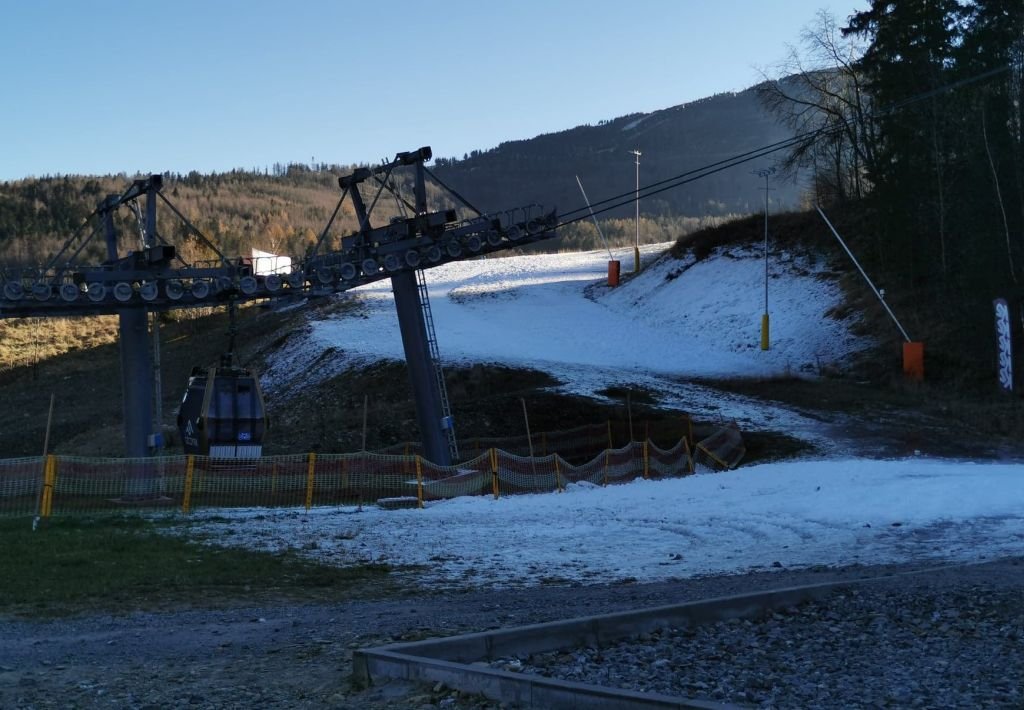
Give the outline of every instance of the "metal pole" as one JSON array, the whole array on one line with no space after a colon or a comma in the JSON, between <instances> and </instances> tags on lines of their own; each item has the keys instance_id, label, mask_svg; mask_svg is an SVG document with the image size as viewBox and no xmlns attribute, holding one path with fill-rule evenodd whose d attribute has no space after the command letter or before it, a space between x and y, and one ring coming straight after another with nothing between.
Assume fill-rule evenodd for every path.
<instances>
[{"instance_id":1,"label":"metal pole","mask_svg":"<svg viewBox=\"0 0 1024 710\"><path fill-rule=\"evenodd\" d=\"M119 337L122 387L125 446L125 455L133 459L148 456L148 438L151 422L152 373L149 353L147 316L145 310L137 308L126 308L119 311ZM117 256L117 235L112 213L108 211L103 215L108 253Z\"/></svg>"},{"instance_id":2,"label":"metal pole","mask_svg":"<svg viewBox=\"0 0 1024 710\"><path fill-rule=\"evenodd\" d=\"M442 423L443 411L438 381L433 369L433 358L430 351L422 303L414 271L403 271L394 274L391 278L397 316L412 387L417 418L423 441L425 458L436 465L445 466L451 465L451 453Z\"/></svg>"},{"instance_id":3,"label":"metal pole","mask_svg":"<svg viewBox=\"0 0 1024 710\"><path fill-rule=\"evenodd\" d=\"M366 450L367 431L368 411L368 395L364 393L363 421L362 434L362 440L361 451L365 452Z\"/></svg>"},{"instance_id":4,"label":"metal pole","mask_svg":"<svg viewBox=\"0 0 1024 710\"><path fill-rule=\"evenodd\" d=\"M635 222L636 228L634 252L634 273L639 273L640 269L639 232L639 158L642 153L638 150L629 151L635 156L636 179L635 186Z\"/></svg>"},{"instance_id":5,"label":"metal pole","mask_svg":"<svg viewBox=\"0 0 1024 710\"><path fill-rule=\"evenodd\" d=\"M769 268L768 261L768 218L769 176L775 173L775 167L760 170L755 173L765 179L764 218L764 311L762 315L761 330L761 341L760 346L762 351L770 350L770 321L768 299Z\"/></svg>"},{"instance_id":6,"label":"metal pole","mask_svg":"<svg viewBox=\"0 0 1024 710\"><path fill-rule=\"evenodd\" d=\"M537 472L536 467L536 461L534 457L534 452L532 444L532 438L530 430L527 409L525 401L525 398L521 397L521 401L523 410L530 457L533 473L535 477Z\"/></svg>"},{"instance_id":7,"label":"metal pole","mask_svg":"<svg viewBox=\"0 0 1024 710\"><path fill-rule=\"evenodd\" d=\"M832 224L828 219L820 207L815 207L820 215L860 272L863 277L875 294L900 331L907 342L913 342L878 290L874 285Z\"/></svg>"},{"instance_id":8,"label":"metal pole","mask_svg":"<svg viewBox=\"0 0 1024 710\"><path fill-rule=\"evenodd\" d=\"M614 258L607 241L599 224L581 182L577 174L576 179L588 208L594 224L603 243L609 255L609 260L613 260Z\"/></svg>"},{"instance_id":9,"label":"metal pole","mask_svg":"<svg viewBox=\"0 0 1024 710\"><path fill-rule=\"evenodd\" d=\"M153 431L155 435L154 448L158 450L163 448L163 431L162 427L163 421L162 396L161 357L159 313L153 312L151 316L152 346L154 393L154 424Z\"/></svg>"},{"instance_id":10,"label":"metal pole","mask_svg":"<svg viewBox=\"0 0 1024 710\"><path fill-rule=\"evenodd\" d=\"M769 310L768 305L768 280L769 276L768 263L768 204L769 174L767 171L765 175L764 223L764 256L765 278L765 288L764 313L768 314Z\"/></svg>"},{"instance_id":11,"label":"metal pole","mask_svg":"<svg viewBox=\"0 0 1024 710\"><path fill-rule=\"evenodd\" d=\"M55 394L51 393L49 408L44 439L44 443L42 455L44 468L43 481L40 486L37 501L36 512L32 526L33 531L37 529L41 516L42 501L46 482L46 463L49 449L48 448L55 400Z\"/></svg>"}]
</instances>

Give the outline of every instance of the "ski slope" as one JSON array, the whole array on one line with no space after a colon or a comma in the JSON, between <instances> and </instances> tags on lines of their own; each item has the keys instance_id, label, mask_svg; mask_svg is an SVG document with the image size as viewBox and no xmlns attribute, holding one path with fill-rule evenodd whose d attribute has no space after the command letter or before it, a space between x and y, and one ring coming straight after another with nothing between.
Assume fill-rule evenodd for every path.
<instances>
[{"instance_id":1,"label":"ski slope","mask_svg":"<svg viewBox=\"0 0 1024 710\"><path fill-rule=\"evenodd\" d=\"M765 295L765 266L759 250L724 249L697 263L662 257L671 244L644 247L644 270L615 289L607 287L607 251L492 258L452 263L426 271L439 348L445 364L487 362L544 370L559 380L562 392L591 396L610 385L643 388L660 394L660 404L712 420L735 421L745 428L786 428L822 446L819 422L787 409L707 390L689 377L756 377L793 374L813 376L825 368L838 369L871 342L850 333L854 323L826 315L843 300L838 286L826 277L827 265L784 253L770 258L768 293L771 318L771 349L760 350L760 327ZM291 338L286 348L273 355L261 384L276 397L286 396L291 388L305 387L367 361L404 358L389 280L384 280L341 296L358 304L355 310L310 323L304 338ZM618 256L626 268L632 265L632 253ZM320 356L329 349L334 353L326 363Z\"/></svg>"},{"instance_id":2,"label":"ski slope","mask_svg":"<svg viewBox=\"0 0 1024 710\"><path fill-rule=\"evenodd\" d=\"M607 253L535 255L461 262L427 272L439 345L445 363L492 362L543 369L558 378L564 391L589 395L612 384L643 386L660 394L662 403L709 418L787 430L819 445L826 458L742 467L732 472L607 487L573 485L563 494L465 498L434 503L422 510L385 511L374 508L218 511L212 516L198 515L197 525L220 543L272 550L290 548L331 563L370 561L418 568L418 578L435 586L493 586L659 580L784 567L924 561L969 561L1024 553L1024 465L911 458L884 461L831 442L819 418L707 389L687 378L814 374L824 367L839 367L871 343L852 334L853 323L827 315L842 299L824 266L802 257L776 256L769 263L768 298L772 321L770 351L759 349L760 316L764 309L764 262L757 250L719 250L702 262L658 258L664 246L646 248L644 272L614 290L606 286ZM387 281L352 292L359 308L308 324L307 338L296 338L272 360L264 385L285 394L290 383L308 383L371 360L404 357ZM310 367L328 349L337 354Z\"/></svg>"}]
</instances>

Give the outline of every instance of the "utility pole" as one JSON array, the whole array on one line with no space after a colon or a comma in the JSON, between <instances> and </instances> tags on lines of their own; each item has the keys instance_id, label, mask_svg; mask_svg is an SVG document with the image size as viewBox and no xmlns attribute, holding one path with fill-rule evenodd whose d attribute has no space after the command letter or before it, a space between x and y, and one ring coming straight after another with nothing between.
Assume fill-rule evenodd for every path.
<instances>
[{"instance_id":1,"label":"utility pole","mask_svg":"<svg viewBox=\"0 0 1024 710\"><path fill-rule=\"evenodd\" d=\"M628 151L635 156L636 179L635 198L635 211L636 233L634 251L634 274L639 273L640 269L639 232L639 159L642 153L638 150Z\"/></svg>"},{"instance_id":2,"label":"utility pole","mask_svg":"<svg viewBox=\"0 0 1024 710\"><path fill-rule=\"evenodd\" d=\"M759 176L765 179L764 222L764 265L765 269L764 290L764 312L762 316L761 333L761 350L766 351L770 349L769 329L768 286L768 215L769 177L777 171L775 167L754 171Z\"/></svg>"}]
</instances>

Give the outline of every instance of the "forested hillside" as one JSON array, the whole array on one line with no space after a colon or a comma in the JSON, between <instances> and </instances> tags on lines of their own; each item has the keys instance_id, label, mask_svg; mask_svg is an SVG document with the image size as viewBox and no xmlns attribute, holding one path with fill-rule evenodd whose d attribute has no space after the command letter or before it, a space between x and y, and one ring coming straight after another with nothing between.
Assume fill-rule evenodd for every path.
<instances>
[{"instance_id":1,"label":"forested hillside","mask_svg":"<svg viewBox=\"0 0 1024 710\"><path fill-rule=\"evenodd\" d=\"M647 114L634 114L603 122L596 126L587 125L526 140L506 142L490 150L476 152L461 159L437 159L436 174L474 199L482 209L496 209L509 201L555 204L564 212L584 204L575 178L578 174L592 201L633 191L637 180L633 151L640 150L640 185L648 185L790 137L791 132L761 106L756 88L735 94L722 94ZM751 213L761 209L763 183L752 172L762 164L734 167L677 189L667 191L642 201L641 212L651 216L685 215L693 217ZM799 189L791 182L773 193L772 198L777 203L791 208L798 201ZM626 205L611 214L625 218L633 215L633 205Z\"/></svg>"},{"instance_id":2,"label":"forested hillside","mask_svg":"<svg viewBox=\"0 0 1024 710\"><path fill-rule=\"evenodd\" d=\"M1019 0L935 0L872 0L868 8L840 23L823 11L783 66L780 81L762 84L761 93L778 117L804 138L787 157L786 166L813 171L814 199L828 210L858 213L861 226L849 236L854 250L900 316L911 338L928 343L932 371L944 367L952 379L981 380L992 387L996 361L993 299L1007 300L1017 334L1024 315L1024 6Z\"/></svg>"},{"instance_id":3,"label":"forested hillside","mask_svg":"<svg viewBox=\"0 0 1024 710\"><path fill-rule=\"evenodd\" d=\"M458 159L438 158L433 167L438 177L483 211L496 211L535 202L564 211L584 206L575 176L579 175L592 202L634 190L636 177L633 150L641 150L640 183L649 184L783 138L787 131L759 105L754 90L722 95L648 114L639 114L505 144ZM213 242L227 253L243 253L251 247L300 256L324 229L340 195L336 177L351 171L353 166L290 164L212 174L164 174L164 194ZM0 263L39 263L55 252L107 194L121 193L135 176L53 176L0 183ZM718 222L726 216L760 210L760 181L745 165L641 201L641 242L665 241ZM613 243L631 243L635 236L634 207L630 204L602 216L604 235ZM592 248L601 246L595 227L587 221L565 228L560 239L541 248ZM205 255L180 222L169 218L161 222L160 233L187 254ZM357 228L350 204L346 201L330 234L339 235ZM381 198L374 213L381 221L397 214L399 208L392 199ZM396 137L396 152L429 142L429 136ZM799 191L792 184L772 193L773 201L793 203ZM118 217L126 235L135 231L134 217L123 209ZM428 195L436 207L446 206L441 189L432 189ZM86 258L103 259L99 242L82 255ZM397 179L406 188L411 191L407 176ZM367 204L374 198L367 184ZM443 154L444 146L434 146L436 154Z\"/></svg>"}]
</instances>

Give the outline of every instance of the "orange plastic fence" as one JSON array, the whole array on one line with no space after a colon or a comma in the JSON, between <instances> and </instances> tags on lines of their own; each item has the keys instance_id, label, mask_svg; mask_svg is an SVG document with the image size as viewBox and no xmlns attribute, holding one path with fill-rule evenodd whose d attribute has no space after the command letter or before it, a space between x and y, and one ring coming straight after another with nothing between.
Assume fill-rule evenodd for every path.
<instances>
[{"instance_id":1,"label":"orange plastic fence","mask_svg":"<svg viewBox=\"0 0 1024 710\"><path fill-rule=\"evenodd\" d=\"M650 442L632 442L619 449L607 448L587 462L574 465L558 454L530 457L494 448L453 466L436 466L417 455L393 456L365 452L339 455L309 454L269 457L253 460L229 460L195 456L158 457L141 459L102 459L56 456L0 460L0 515L70 515L109 511L149 509L188 512L200 508L257 507L304 507L373 504L389 501L410 501L415 504L467 495L503 495L560 491L573 484L611 485L639 478L661 478L691 474L694 468L686 438L665 451Z\"/></svg>"},{"instance_id":2,"label":"orange plastic fence","mask_svg":"<svg viewBox=\"0 0 1024 710\"><path fill-rule=\"evenodd\" d=\"M683 413L676 422L658 422L653 425L645 421L635 421L632 433L627 421L610 420L602 424L586 425L566 430L536 433L530 439L525 435L506 437L470 437L458 441L458 449L462 461L469 461L486 454L490 449L498 449L523 457L530 457L532 443L533 456L543 457L556 452L565 460L579 462L588 461L599 452L628 442L654 438L675 441L680 437L685 437L693 445L692 424L690 416ZM417 442L406 442L379 449L375 453L387 455L423 455L422 446Z\"/></svg>"}]
</instances>

